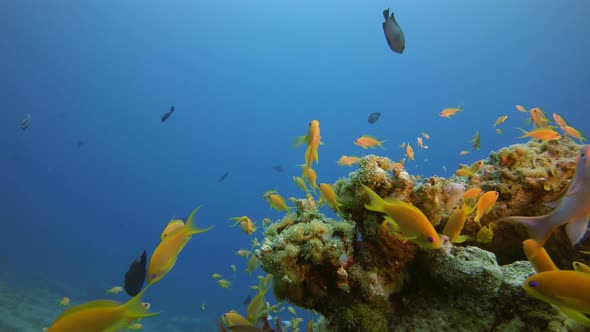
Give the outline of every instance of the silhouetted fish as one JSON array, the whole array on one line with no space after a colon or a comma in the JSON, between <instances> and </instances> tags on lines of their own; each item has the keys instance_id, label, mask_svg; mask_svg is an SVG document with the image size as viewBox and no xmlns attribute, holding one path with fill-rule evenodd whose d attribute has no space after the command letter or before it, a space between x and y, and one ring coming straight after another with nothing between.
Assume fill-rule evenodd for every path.
<instances>
[{"instance_id":1,"label":"silhouetted fish","mask_svg":"<svg viewBox=\"0 0 590 332\"><path fill-rule=\"evenodd\" d=\"M374 112L370 114L368 118L368 122L371 124L373 124L379 120L381 112Z\"/></svg>"},{"instance_id":2,"label":"silhouetted fish","mask_svg":"<svg viewBox=\"0 0 590 332\"><path fill-rule=\"evenodd\" d=\"M30 114L27 113L21 121L20 123L20 127L22 130L26 130L29 126L30 124L31 118Z\"/></svg>"},{"instance_id":3,"label":"silhouetted fish","mask_svg":"<svg viewBox=\"0 0 590 332\"><path fill-rule=\"evenodd\" d=\"M134 260L131 264L125 276L124 284L124 288L126 292L129 296L136 296L140 292L143 287L144 282L146 278L146 273L147 255L145 249L142 254L138 260Z\"/></svg>"},{"instance_id":4,"label":"silhouetted fish","mask_svg":"<svg viewBox=\"0 0 590 332\"><path fill-rule=\"evenodd\" d=\"M248 295L247 297L243 302L244 305L248 305L251 301L251 295Z\"/></svg>"},{"instance_id":5,"label":"silhouetted fish","mask_svg":"<svg viewBox=\"0 0 590 332\"><path fill-rule=\"evenodd\" d=\"M218 181L219 183L223 181L228 177L229 173L229 171L226 171L219 179Z\"/></svg>"},{"instance_id":6,"label":"silhouetted fish","mask_svg":"<svg viewBox=\"0 0 590 332\"><path fill-rule=\"evenodd\" d=\"M382 12L386 22L383 22L383 28L387 42L391 50L397 53L402 54L405 48L405 38L402 30L396 21L393 13L389 14L389 9L386 9Z\"/></svg>"},{"instance_id":7,"label":"silhouetted fish","mask_svg":"<svg viewBox=\"0 0 590 332\"><path fill-rule=\"evenodd\" d=\"M161 119L161 122L165 122L170 116L174 111L175 110L174 106L171 106L170 110L163 115Z\"/></svg>"},{"instance_id":8,"label":"silhouetted fish","mask_svg":"<svg viewBox=\"0 0 590 332\"><path fill-rule=\"evenodd\" d=\"M284 168L282 164L277 165L271 167L276 171L280 173L284 172Z\"/></svg>"},{"instance_id":9,"label":"silhouetted fish","mask_svg":"<svg viewBox=\"0 0 590 332\"><path fill-rule=\"evenodd\" d=\"M76 146L79 150L85 143L85 142L81 140L77 140L76 145Z\"/></svg>"}]
</instances>

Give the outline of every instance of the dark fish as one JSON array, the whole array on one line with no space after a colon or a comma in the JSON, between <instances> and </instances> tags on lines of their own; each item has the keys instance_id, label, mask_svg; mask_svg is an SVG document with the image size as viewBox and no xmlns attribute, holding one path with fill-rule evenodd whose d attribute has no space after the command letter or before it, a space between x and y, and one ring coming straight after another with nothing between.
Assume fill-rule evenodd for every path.
<instances>
[{"instance_id":1,"label":"dark fish","mask_svg":"<svg viewBox=\"0 0 590 332\"><path fill-rule=\"evenodd\" d=\"M76 146L79 150L85 143L85 142L81 140L79 140L76 142Z\"/></svg>"},{"instance_id":2,"label":"dark fish","mask_svg":"<svg viewBox=\"0 0 590 332\"><path fill-rule=\"evenodd\" d=\"M373 124L379 120L381 112L374 112L370 114L368 118L368 122L371 124Z\"/></svg>"},{"instance_id":3,"label":"dark fish","mask_svg":"<svg viewBox=\"0 0 590 332\"><path fill-rule=\"evenodd\" d=\"M161 122L165 122L170 116L174 111L174 106L171 106L170 110L163 115L161 119Z\"/></svg>"},{"instance_id":4,"label":"dark fish","mask_svg":"<svg viewBox=\"0 0 590 332\"><path fill-rule=\"evenodd\" d=\"M219 183L223 181L228 177L229 173L229 171L227 171L219 178L218 183Z\"/></svg>"},{"instance_id":5,"label":"dark fish","mask_svg":"<svg viewBox=\"0 0 590 332\"><path fill-rule=\"evenodd\" d=\"M276 171L280 173L284 172L284 168L282 164L277 165L271 167Z\"/></svg>"},{"instance_id":6,"label":"dark fish","mask_svg":"<svg viewBox=\"0 0 590 332\"><path fill-rule=\"evenodd\" d=\"M147 255L145 249L142 254L138 260L134 260L131 264L125 276L124 284L124 288L126 292L129 296L136 296L140 292L143 287L144 282L146 278L146 269Z\"/></svg>"},{"instance_id":7,"label":"dark fish","mask_svg":"<svg viewBox=\"0 0 590 332\"><path fill-rule=\"evenodd\" d=\"M405 38L402 30L396 21L393 13L389 14L389 9L386 9L382 12L386 22L383 22L383 28L387 42L391 50L397 53L402 54L405 48Z\"/></svg>"},{"instance_id":8,"label":"dark fish","mask_svg":"<svg viewBox=\"0 0 590 332\"><path fill-rule=\"evenodd\" d=\"M243 302L244 305L248 305L251 301L251 297L249 294L247 297Z\"/></svg>"}]
</instances>

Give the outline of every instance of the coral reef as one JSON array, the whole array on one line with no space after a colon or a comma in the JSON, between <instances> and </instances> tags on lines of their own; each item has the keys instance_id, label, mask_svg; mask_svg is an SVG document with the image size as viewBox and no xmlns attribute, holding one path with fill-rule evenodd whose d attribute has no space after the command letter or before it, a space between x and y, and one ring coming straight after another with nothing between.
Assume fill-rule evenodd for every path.
<instances>
[{"instance_id":1,"label":"coral reef","mask_svg":"<svg viewBox=\"0 0 590 332\"><path fill-rule=\"evenodd\" d=\"M302 307L316 310L324 315L333 331L482 330L509 331L526 327L533 330L565 330L564 317L548 305L527 296L521 288L522 281L534 271L523 254L521 242L529 237L523 226L495 221L509 215L542 215L551 209L542 204L556 200L564 193L575 170L575 159L580 147L566 137L558 141L539 143L533 141L508 147L492 153L489 158L464 167L469 170L467 176L433 177L421 180L400 169L388 158L369 155L359 160L359 169L334 184L344 221L327 218L305 199L297 200L297 210L266 229L264 241L256 253L264 270L275 275L274 293L279 300L287 300ZM462 232L474 239L463 244L451 246L447 240L441 250L426 250L386 228L381 214L366 210L364 204L369 201L361 184L368 186L383 198L394 197L410 203L419 208L440 234L452 210L460 203L462 194L469 188L478 187L485 191L498 191L499 197L494 208L476 223L468 219ZM551 238L546 247L560 268L568 268L573 260L584 261L585 257L572 247L560 229ZM475 241L482 226L490 226L494 235L489 243Z\"/></svg>"}]
</instances>

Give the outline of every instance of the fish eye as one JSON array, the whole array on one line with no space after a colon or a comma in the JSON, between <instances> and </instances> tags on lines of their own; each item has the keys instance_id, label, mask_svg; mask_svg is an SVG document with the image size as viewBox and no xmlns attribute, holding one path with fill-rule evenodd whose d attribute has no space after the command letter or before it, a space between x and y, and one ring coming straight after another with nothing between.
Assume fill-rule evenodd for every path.
<instances>
[{"instance_id":1,"label":"fish eye","mask_svg":"<svg viewBox=\"0 0 590 332\"><path fill-rule=\"evenodd\" d=\"M150 274L150 279L155 279L156 278L156 274L152 274L151 276Z\"/></svg>"},{"instance_id":2,"label":"fish eye","mask_svg":"<svg viewBox=\"0 0 590 332\"><path fill-rule=\"evenodd\" d=\"M531 281L528 283L530 287L538 287L538 283L535 281Z\"/></svg>"},{"instance_id":3,"label":"fish eye","mask_svg":"<svg viewBox=\"0 0 590 332\"><path fill-rule=\"evenodd\" d=\"M427 240L431 243L433 243L434 240L433 237L428 237Z\"/></svg>"}]
</instances>

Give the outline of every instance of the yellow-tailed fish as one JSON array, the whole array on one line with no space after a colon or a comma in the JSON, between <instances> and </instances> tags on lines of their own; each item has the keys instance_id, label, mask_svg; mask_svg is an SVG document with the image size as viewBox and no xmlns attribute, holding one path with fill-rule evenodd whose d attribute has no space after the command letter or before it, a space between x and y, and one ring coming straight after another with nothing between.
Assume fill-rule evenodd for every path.
<instances>
[{"instance_id":1,"label":"yellow-tailed fish","mask_svg":"<svg viewBox=\"0 0 590 332\"><path fill-rule=\"evenodd\" d=\"M310 167L308 168L304 168L303 171L302 177L308 181L314 193L315 193L318 188L317 181L317 173Z\"/></svg>"},{"instance_id":2,"label":"yellow-tailed fish","mask_svg":"<svg viewBox=\"0 0 590 332\"><path fill-rule=\"evenodd\" d=\"M194 220L194 216L196 212L200 207L193 210L183 228L169 235L166 240L161 242L154 251L150 259L147 271L147 283L152 284L161 280L172 268L175 264L178 256L193 235L209 231L213 226L203 229L198 228Z\"/></svg>"},{"instance_id":3,"label":"yellow-tailed fish","mask_svg":"<svg viewBox=\"0 0 590 332\"><path fill-rule=\"evenodd\" d=\"M246 271L250 276L252 272L257 269L260 263L260 262L256 256L257 255L250 255L252 256L248 259Z\"/></svg>"},{"instance_id":4,"label":"yellow-tailed fish","mask_svg":"<svg viewBox=\"0 0 590 332\"><path fill-rule=\"evenodd\" d=\"M228 312L222 315L222 321L230 328L234 326L254 326L254 324L249 321L245 318L239 314L235 312Z\"/></svg>"},{"instance_id":5,"label":"yellow-tailed fish","mask_svg":"<svg viewBox=\"0 0 590 332\"><path fill-rule=\"evenodd\" d=\"M319 145L323 143L321 142L320 129L320 125L318 120L312 120L309 124L308 128L308 132L306 136L301 136L297 138L294 144L296 146L307 144L305 155L305 168L310 168L314 160L317 164L319 162L318 149Z\"/></svg>"},{"instance_id":6,"label":"yellow-tailed fish","mask_svg":"<svg viewBox=\"0 0 590 332\"><path fill-rule=\"evenodd\" d=\"M307 185L302 177L293 176L293 179L294 181L297 185L299 187L307 193L309 192Z\"/></svg>"},{"instance_id":7,"label":"yellow-tailed fish","mask_svg":"<svg viewBox=\"0 0 590 332\"><path fill-rule=\"evenodd\" d=\"M539 128L543 128L548 126L550 121L546 116L542 109L540 107L536 107L531 109L529 111L531 119L535 126L538 126Z\"/></svg>"},{"instance_id":8,"label":"yellow-tailed fish","mask_svg":"<svg viewBox=\"0 0 590 332\"><path fill-rule=\"evenodd\" d=\"M59 305L62 306L67 306L69 305L71 301L70 298L66 297L64 297L59 301Z\"/></svg>"},{"instance_id":9,"label":"yellow-tailed fish","mask_svg":"<svg viewBox=\"0 0 590 332\"><path fill-rule=\"evenodd\" d=\"M461 105L457 106L459 107L450 108L446 108L442 110L439 114L442 117L449 118L459 112L464 110L461 107Z\"/></svg>"},{"instance_id":10,"label":"yellow-tailed fish","mask_svg":"<svg viewBox=\"0 0 590 332\"><path fill-rule=\"evenodd\" d=\"M549 271L554 271L559 270L543 247L541 248L539 250L535 240L529 239L523 242L523 250L527 258L531 263L537 273Z\"/></svg>"},{"instance_id":11,"label":"yellow-tailed fish","mask_svg":"<svg viewBox=\"0 0 590 332\"><path fill-rule=\"evenodd\" d=\"M217 279L217 284L221 287L225 289L230 288L232 285L233 284L229 281L225 279L219 279L218 281Z\"/></svg>"},{"instance_id":12,"label":"yellow-tailed fish","mask_svg":"<svg viewBox=\"0 0 590 332\"><path fill-rule=\"evenodd\" d=\"M290 208L291 207L287 206L285 199L282 196L275 192L271 191L267 192L263 196L267 201L272 209L276 209L278 211L284 211L288 213L290 212Z\"/></svg>"},{"instance_id":13,"label":"yellow-tailed fish","mask_svg":"<svg viewBox=\"0 0 590 332\"><path fill-rule=\"evenodd\" d=\"M582 238L586 232L590 215L590 159L588 154L590 153L590 145L585 145L576 158L576 169L575 174L566 193L561 199L560 204L551 213L541 216L534 217L514 216L500 219L519 223L525 226L537 245L536 252L543 246L553 231L558 227L562 225L566 225L566 232L570 240L573 245L577 244Z\"/></svg>"},{"instance_id":14,"label":"yellow-tailed fish","mask_svg":"<svg viewBox=\"0 0 590 332\"><path fill-rule=\"evenodd\" d=\"M365 190L370 199L369 203L365 204L365 208L372 211L383 212L393 219L398 226L405 237L425 248L436 249L441 247L441 242L439 236L426 216L417 208L410 204L397 199L389 199L385 200L366 185L361 184Z\"/></svg>"},{"instance_id":15,"label":"yellow-tailed fish","mask_svg":"<svg viewBox=\"0 0 590 332\"><path fill-rule=\"evenodd\" d=\"M127 326L135 319L155 316L160 313L151 313L146 310L142 303L142 298L145 292L150 286L146 286L141 292L124 304L116 301L104 300L99 300L93 301L76 306L66 310L58 317L48 329L48 332L70 332L74 331L95 332L117 331Z\"/></svg>"},{"instance_id":16,"label":"yellow-tailed fish","mask_svg":"<svg viewBox=\"0 0 590 332\"><path fill-rule=\"evenodd\" d=\"M586 139L583 137L582 133L578 130L577 129L567 125L559 128L567 135L570 136L575 139L579 140L581 145Z\"/></svg>"}]
</instances>

